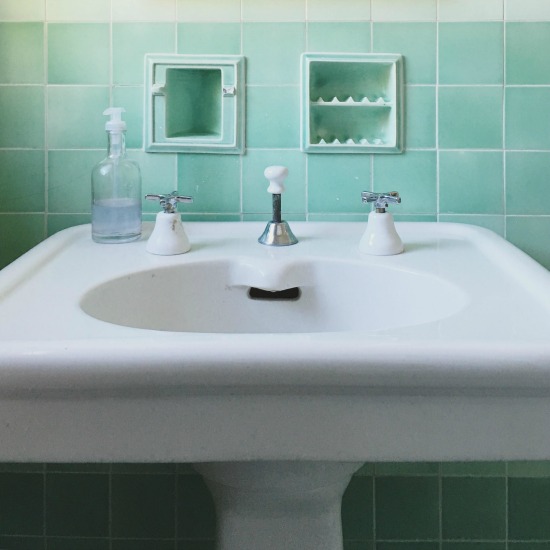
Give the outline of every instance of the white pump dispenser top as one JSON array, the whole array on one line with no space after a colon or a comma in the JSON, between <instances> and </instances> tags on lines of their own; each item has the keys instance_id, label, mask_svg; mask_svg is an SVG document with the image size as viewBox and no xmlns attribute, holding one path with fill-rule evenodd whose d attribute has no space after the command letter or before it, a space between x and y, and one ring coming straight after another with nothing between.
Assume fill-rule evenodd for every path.
<instances>
[{"instance_id":1,"label":"white pump dispenser top","mask_svg":"<svg viewBox=\"0 0 550 550\"><path fill-rule=\"evenodd\" d=\"M111 117L109 121L106 122L105 127L106 130L112 133L121 133L126 131L126 122L122 120L122 114L126 110L123 108L116 107L112 107L106 109L103 114Z\"/></svg>"}]
</instances>

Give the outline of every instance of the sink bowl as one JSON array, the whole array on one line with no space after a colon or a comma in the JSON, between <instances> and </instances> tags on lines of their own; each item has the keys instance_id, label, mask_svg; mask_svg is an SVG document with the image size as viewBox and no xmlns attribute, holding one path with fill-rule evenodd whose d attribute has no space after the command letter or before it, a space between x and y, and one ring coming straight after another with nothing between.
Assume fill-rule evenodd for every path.
<instances>
[{"instance_id":1,"label":"sink bowl","mask_svg":"<svg viewBox=\"0 0 550 550\"><path fill-rule=\"evenodd\" d=\"M72 228L53 235L0 273L0 461L122 461L192 462L205 477L217 502L219 533L223 550L316 550L341 548L338 501L352 472L364 461L414 461L547 459L550 452L550 275L544 268L495 234L481 228L443 223L397 223L406 251L398 256L362 256L358 249L365 223L292 223L299 244L288 247L267 247L256 243L264 223L186 223L192 251L180 256L155 256L144 251L150 227L146 223L143 240L118 246L92 243L89 225ZM254 547L252 534L264 533Z\"/></svg>"},{"instance_id":2,"label":"sink bowl","mask_svg":"<svg viewBox=\"0 0 550 550\"><path fill-rule=\"evenodd\" d=\"M85 294L80 304L84 312L102 321L135 328L179 332L229 333L297 333L375 331L432 322L456 313L468 303L468 296L454 284L429 273L369 264L359 261L333 261L315 258L304 260L238 258L230 260L201 261L145 270L113 279L96 286Z\"/></svg>"}]
</instances>

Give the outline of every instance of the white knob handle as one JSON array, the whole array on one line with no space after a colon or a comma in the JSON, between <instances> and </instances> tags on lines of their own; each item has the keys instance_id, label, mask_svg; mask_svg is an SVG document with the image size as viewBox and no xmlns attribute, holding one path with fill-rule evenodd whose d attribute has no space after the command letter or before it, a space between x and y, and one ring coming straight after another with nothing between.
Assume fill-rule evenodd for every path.
<instances>
[{"instance_id":1,"label":"white knob handle","mask_svg":"<svg viewBox=\"0 0 550 550\"><path fill-rule=\"evenodd\" d=\"M264 174L265 178L269 180L269 185L267 191L272 194L282 194L285 190L284 181L288 175L288 168L281 166L276 165L274 166L270 166L265 169Z\"/></svg>"}]
</instances>

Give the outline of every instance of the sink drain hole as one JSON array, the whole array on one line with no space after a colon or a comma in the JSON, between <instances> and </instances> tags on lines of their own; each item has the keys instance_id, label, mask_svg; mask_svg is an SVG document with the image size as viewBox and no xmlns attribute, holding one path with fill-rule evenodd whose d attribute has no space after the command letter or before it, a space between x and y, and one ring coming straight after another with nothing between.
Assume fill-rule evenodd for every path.
<instances>
[{"instance_id":1,"label":"sink drain hole","mask_svg":"<svg viewBox=\"0 0 550 550\"><path fill-rule=\"evenodd\" d=\"M273 301L297 301L301 295L301 291L299 287L294 287L277 291L270 291L254 287L250 287L248 293L249 298L254 300Z\"/></svg>"}]
</instances>

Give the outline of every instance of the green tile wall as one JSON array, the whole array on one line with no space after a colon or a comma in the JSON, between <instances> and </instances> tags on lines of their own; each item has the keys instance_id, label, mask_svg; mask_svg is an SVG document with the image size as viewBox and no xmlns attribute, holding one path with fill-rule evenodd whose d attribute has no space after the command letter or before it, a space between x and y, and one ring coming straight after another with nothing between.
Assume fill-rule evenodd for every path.
<instances>
[{"instance_id":1,"label":"green tile wall","mask_svg":"<svg viewBox=\"0 0 550 550\"><path fill-rule=\"evenodd\" d=\"M177 190L196 197L186 213L187 219L238 220L264 219L270 208L262 172L267 164L285 164L291 168L285 207L289 219L324 220L359 220L367 218L358 194L362 189L399 189L404 202L393 210L398 219L465 222L496 230L550 268L550 117L550 1L541 0L345 0L337 3L327 0L94 0L1 0L0 13L0 268L52 233L89 220L89 176L91 167L102 157L105 144L102 110L110 104L127 107L129 153L141 164L145 193ZM185 465L0 465L0 548L28 550L213 550L214 519L211 499L200 479ZM550 550L550 462L530 463L416 464L369 464L354 477L342 502L346 550ZM299 56L303 51L394 52L405 55L406 93L406 152L402 155L305 155L299 151ZM248 61L247 120L247 153L242 156L147 154L142 151L143 57L145 53L244 54ZM153 203L143 204L148 217L155 211Z\"/></svg>"},{"instance_id":2,"label":"green tile wall","mask_svg":"<svg viewBox=\"0 0 550 550\"><path fill-rule=\"evenodd\" d=\"M368 211L360 202L359 190L397 188L404 199L393 211L398 219L448 221L478 224L495 230L549 267L550 186L546 184L550 158L550 58L550 8L545 0L343 0L336 10L330 0L162 0L99 0L1 0L0 15L0 268L48 235L72 224L89 222L89 171L105 147L102 110L110 104L123 105L127 110L129 149L142 166L145 192L163 192L175 189L196 196L186 215L190 219L242 220L263 219L270 208L262 172L267 163L289 164L292 174L285 206L289 220L362 220ZM305 155L299 151L299 58L303 51L366 52L398 52L405 56L406 94L406 151L400 156ZM247 153L241 157L145 154L142 149L143 61L144 53L243 54L247 59ZM155 206L147 203L143 210L152 215Z\"/></svg>"},{"instance_id":3,"label":"green tile wall","mask_svg":"<svg viewBox=\"0 0 550 550\"><path fill-rule=\"evenodd\" d=\"M201 478L187 464L0 464L0 548L8 550L169 550L213 550L216 525L214 506L209 492ZM550 462L474 462L466 463L366 463L353 477L344 495L342 503L342 519L345 550L540 550L550 549Z\"/></svg>"}]
</instances>

